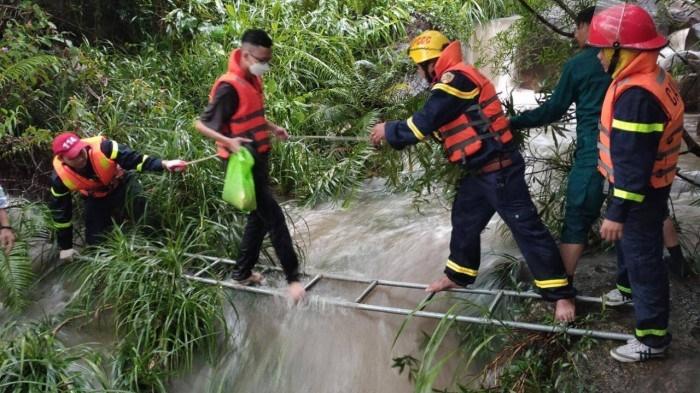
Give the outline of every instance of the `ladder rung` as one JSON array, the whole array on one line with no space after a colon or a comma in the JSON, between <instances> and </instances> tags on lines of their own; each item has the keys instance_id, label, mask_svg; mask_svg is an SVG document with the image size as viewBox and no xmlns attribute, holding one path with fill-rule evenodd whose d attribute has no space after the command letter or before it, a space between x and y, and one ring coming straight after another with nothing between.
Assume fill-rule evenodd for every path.
<instances>
[{"instance_id":1,"label":"ladder rung","mask_svg":"<svg viewBox=\"0 0 700 393\"><path fill-rule=\"evenodd\" d=\"M307 291L312 287L319 281L320 281L323 276L322 274L317 274L317 275L313 277L313 279L306 284L304 288Z\"/></svg>"},{"instance_id":2,"label":"ladder rung","mask_svg":"<svg viewBox=\"0 0 700 393\"><path fill-rule=\"evenodd\" d=\"M558 325L547 325L515 321L504 320L463 315L458 315L433 312L419 311L401 308L371 305L367 304L351 302L331 298L326 300L327 304L348 308L360 310L419 317L438 319L446 318L460 322L530 330L551 333L564 333L575 336L588 336L598 338L625 341L635 337L631 335L615 332L600 331L567 327ZM226 287L243 291L274 296L284 296L283 292L267 288L242 286L238 284L184 274L183 278L204 283Z\"/></svg>"},{"instance_id":3,"label":"ladder rung","mask_svg":"<svg viewBox=\"0 0 700 393\"><path fill-rule=\"evenodd\" d=\"M431 292L418 304L422 306L418 309L422 311L426 307L428 302L432 300L432 299L436 294L436 292Z\"/></svg>"},{"instance_id":4,"label":"ladder rung","mask_svg":"<svg viewBox=\"0 0 700 393\"><path fill-rule=\"evenodd\" d=\"M531 291L498 290L475 288L455 288L445 292L455 293L476 294L490 295L494 296L501 292L503 296L512 297L542 299L541 295ZM324 273L322 278L327 279L347 282L371 284L374 280L370 279L349 277L341 275L329 273ZM383 280L376 280L378 285L414 289L424 289L428 286L424 284L402 282ZM199 254L185 253L184 255L194 258L198 258L213 261L221 258L221 263L236 265L236 261L230 259L213 257ZM576 296L577 301L602 304L604 300L600 297L582 296ZM277 267L269 267L266 269L277 271L282 271ZM310 273L302 273L302 275L310 275Z\"/></svg>"},{"instance_id":5,"label":"ladder rung","mask_svg":"<svg viewBox=\"0 0 700 393\"><path fill-rule=\"evenodd\" d=\"M195 277L199 277L213 267L221 262L221 259L219 259L205 267L194 274Z\"/></svg>"},{"instance_id":6,"label":"ladder rung","mask_svg":"<svg viewBox=\"0 0 700 393\"><path fill-rule=\"evenodd\" d=\"M234 265L238 263L234 260L233 260L226 258L209 256L200 254L190 253L184 253L184 255L189 257L194 258L212 261L218 261L222 263Z\"/></svg>"},{"instance_id":7,"label":"ladder rung","mask_svg":"<svg viewBox=\"0 0 700 393\"><path fill-rule=\"evenodd\" d=\"M378 280L375 280L370 283L370 285L355 299L355 303L362 303L362 302L367 295L377 286Z\"/></svg>"},{"instance_id":8,"label":"ladder rung","mask_svg":"<svg viewBox=\"0 0 700 393\"><path fill-rule=\"evenodd\" d=\"M489 306L488 310L488 314L491 315L495 309L501 299L503 295L503 291L499 291Z\"/></svg>"}]
</instances>

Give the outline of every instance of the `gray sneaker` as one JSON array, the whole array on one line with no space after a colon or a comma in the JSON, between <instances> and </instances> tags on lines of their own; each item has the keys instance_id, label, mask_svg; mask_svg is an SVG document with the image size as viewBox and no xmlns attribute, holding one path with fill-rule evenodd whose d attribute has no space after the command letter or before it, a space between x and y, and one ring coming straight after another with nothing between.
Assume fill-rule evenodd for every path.
<instances>
[{"instance_id":1,"label":"gray sneaker","mask_svg":"<svg viewBox=\"0 0 700 393\"><path fill-rule=\"evenodd\" d=\"M633 305L632 298L623 293L618 289L613 289L603 296L603 301L605 305L613 307L628 304Z\"/></svg>"},{"instance_id":2,"label":"gray sneaker","mask_svg":"<svg viewBox=\"0 0 700 393\"><path fill-rule=\"evenodd\" d=\"M640 362L656 358L662 358L665 356L665 352L668 346L665 346L661 348L652 348L642 343L635 338L627 341L627 344L611 349L610 353L613 358L621 362Z\"/></svg>"}]
</instances>

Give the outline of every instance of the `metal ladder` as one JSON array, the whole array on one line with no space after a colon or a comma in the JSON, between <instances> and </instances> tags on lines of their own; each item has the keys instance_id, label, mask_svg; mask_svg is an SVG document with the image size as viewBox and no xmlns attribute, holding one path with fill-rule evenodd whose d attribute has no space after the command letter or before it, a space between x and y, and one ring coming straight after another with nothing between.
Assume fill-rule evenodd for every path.
<instances>
[{"instance_id":1,"label":"metal ladder","mask_svg":"<svg viewBox=\"0 0 700 393\"><path fill-rule=\"evenodd\" d=\"M531 291L521 292L510 290L496 290L469 288L450 289L449 292L493 296L485 317L449 314L437 312L424 311L427 302L431 300L435 293L430 293L418 304L422 307L416 310L376 305L364 303L365 299L378 287L391 287L424 290L428 285L414 283L356 278L334 274L320 273L316 274L301 274L306 277L312 277L303 285L308 292L322 280L329 280L354 283L367 284L366 288L352 301L329 298L323 299L325 303L340 307L375 312L438 319L448 318L460 322L523 329L548 333L563 333L575 336L584 336L605 339L627 341L635 336L621 333L586 329L572 328L560 325L549 325L497 319L491 317L499 303L504 297L543 299L540 295ZM184 273L183 278L211 285L216 285L241 291L272 296L284 296L283 292L267 287L244 286L231 281L221 281L215 278L202 277L205 273L210 272L213 267L221 264L236 265L236 261L229 259L189 253L184 254L189 257L212 262L205 267L192 274ZM602 304L604 300L600 297L576 296L578 302ZM269 270L280 272L280 268L270 267Z\"/></svg>"}]
</instances>

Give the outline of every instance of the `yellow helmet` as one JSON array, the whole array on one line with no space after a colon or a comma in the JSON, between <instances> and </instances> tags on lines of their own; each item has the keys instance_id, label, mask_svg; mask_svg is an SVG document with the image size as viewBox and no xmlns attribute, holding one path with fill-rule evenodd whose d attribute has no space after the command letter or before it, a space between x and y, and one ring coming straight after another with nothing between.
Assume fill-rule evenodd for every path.
<instances>
[{"instance_id":1,"label":"yellow helmet","mask_svg":"<svg viewBox=\"0 0 700 393\"><path fill-rule=\"evenodd\" d=\"M409 48L408 53L412 60L417 64L439 57L444 47L449 44L449 40L440 32L433 30L427 30L422 33L413 39Z\"/></svg>"}]
</instances>

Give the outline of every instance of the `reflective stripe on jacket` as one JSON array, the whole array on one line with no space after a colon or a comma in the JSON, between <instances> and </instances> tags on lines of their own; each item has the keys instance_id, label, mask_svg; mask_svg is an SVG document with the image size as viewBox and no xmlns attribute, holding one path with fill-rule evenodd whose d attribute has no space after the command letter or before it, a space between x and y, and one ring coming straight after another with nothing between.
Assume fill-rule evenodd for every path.
<instances>
[{"instance_id":1,"label":"reflective stripe on jacket","mask_svg":"<svg viewBox=\"0 0 700 393\"><path fill-rule=\"evenodd\" d=\"M667 72L655 65L655 52L643 52L632 61L625 71L624 76L613 81L606 95L603 105L599 127L599 155L598 170L607 178L610 183L615 184L613 161L610 152L610 133L613 128L639 133L662 132L649 184L653 188L661 188L671 185L675 176L682 138L684 105L678 93L678 89L674 81ZM663 109L669 120L664 124L640 124L614 120L613 115L616 101L624 92L633 87L640 87L650 92L656 98ZM642 72L637 71L648 67L650 60L654 62L650 70Z\"/></svg>"}]
</instances>

